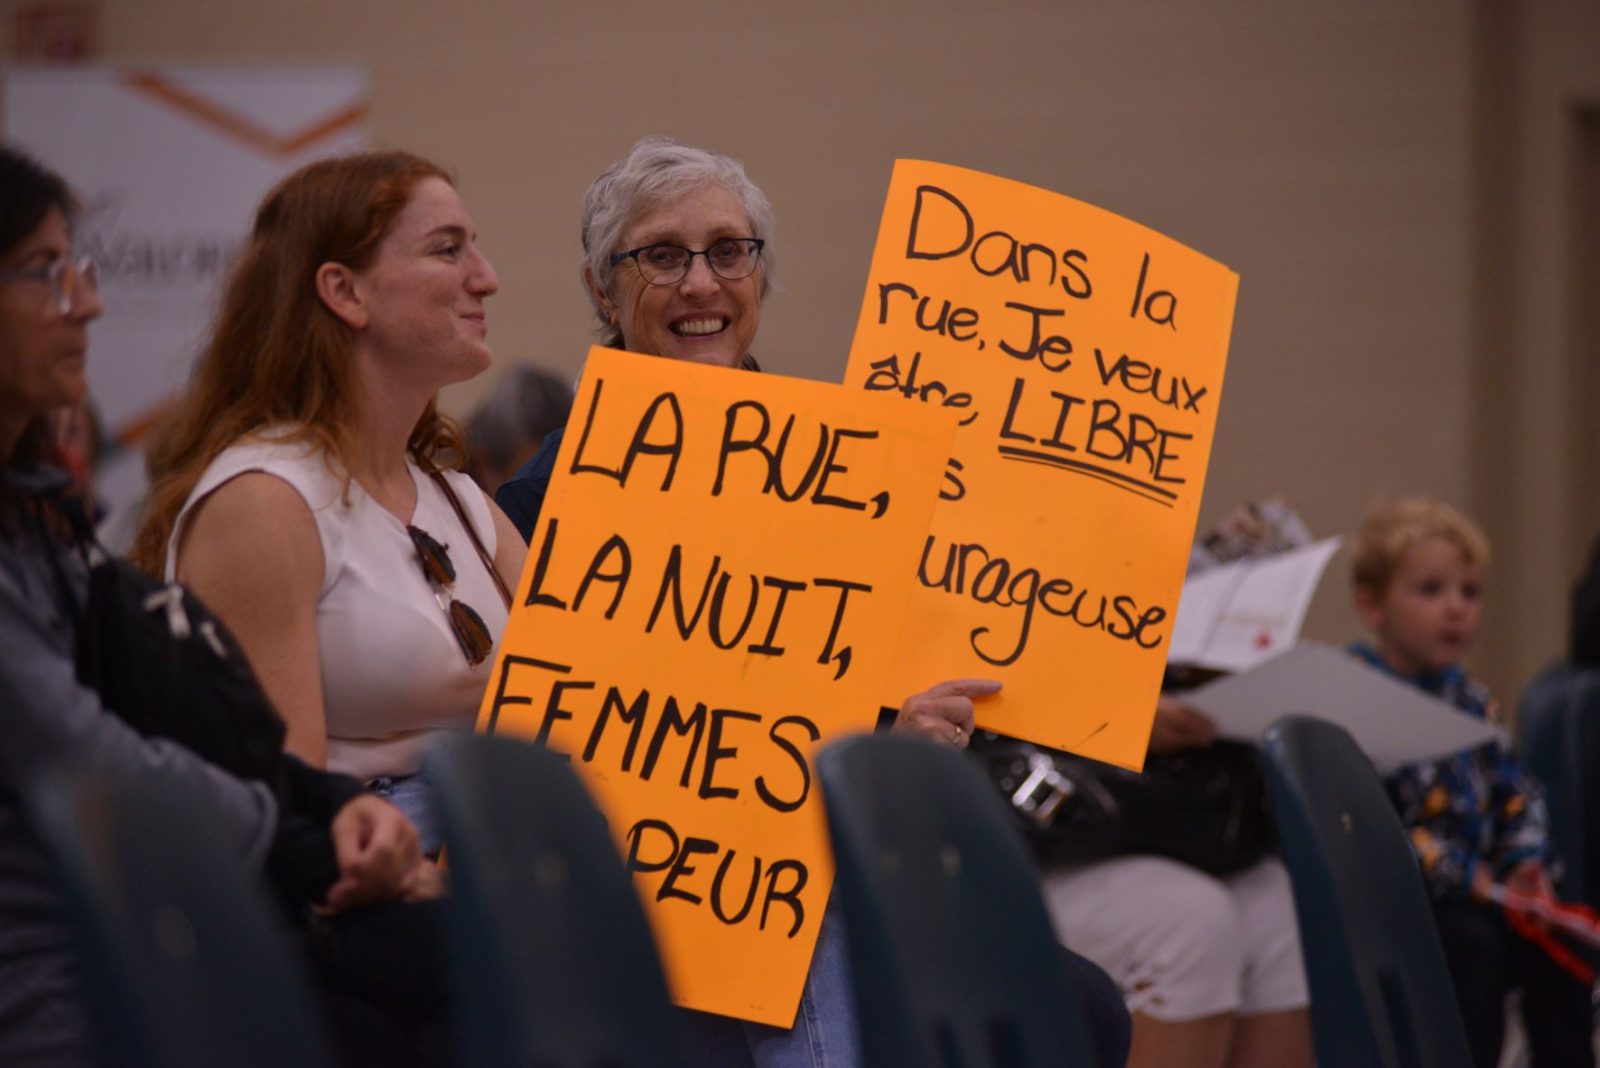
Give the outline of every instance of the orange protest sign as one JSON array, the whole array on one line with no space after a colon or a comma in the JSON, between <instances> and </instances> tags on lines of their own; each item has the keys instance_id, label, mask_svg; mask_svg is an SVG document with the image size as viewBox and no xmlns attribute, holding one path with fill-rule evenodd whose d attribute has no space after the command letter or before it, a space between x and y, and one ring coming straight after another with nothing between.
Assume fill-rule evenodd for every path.
<instances>
[{"instance_id":1,"label":"orange protest sign","mask_svg":"<svg viewBox=\"0 0 1600 1068\"><path fill-rule=\"evenodd\" d=\"M978 713L980 726L1133 768L1141 768L1209 458L1237 289L1237 274L1158 233L1082 202L997 177L946 165L902 160L895 165L845 383L955 412L961 422L930 533L918 555L918 586L887 695L912 692L944 676L987 675L1004 679L1005 690Z\"/></svg>"},{"instance_id":2,"label":"orange protest sign","mask_svg":"<svg viewBox=\"0 0 1600 1068\"><path fill-rule=\"evenodd\" d=\"M479 730L522 735L570 756L607 816L657 933L674 998L685 1006L787 1027L792 1022L832 882L832 859L809 758L818 746L845 732L873 729L911 590L916 549L927 529L954 427L947 416L835 386L596 349L591 350L480 715Z\"/></svg>"}]
</instances>

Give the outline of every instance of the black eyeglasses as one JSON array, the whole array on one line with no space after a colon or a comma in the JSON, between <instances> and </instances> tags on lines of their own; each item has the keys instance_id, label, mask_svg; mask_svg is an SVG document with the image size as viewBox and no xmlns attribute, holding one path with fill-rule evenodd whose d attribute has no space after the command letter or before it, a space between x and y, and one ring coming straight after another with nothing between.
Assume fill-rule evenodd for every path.
<instances>
[{"instance_id":1,"label":"black eyeglasses","mask_svg":"<svg viewBox=\"0 0 1600 1068\"><path fill-rule=\"evenodd\" d=\"M439 605L445 612L453 634L470 665L477 666L487 657L493 646L493 639L481 616L468 605L447 592L456 580L456 572L445 546L417 526L407 525L406 530L412 541L423 573Z\"/></svg>"},{"instance_id":2,"label":"black eyeglasses","mask_svg":"<svg viewBox=\"0 0 1600 1068\"><path fill-rule=\"evenodd\" d=\"M660 286L675 284L686 277L696 256L703 256L711 270L720 277L730 281L746 278L756 270L765 240L753 238L724 238L703 250L695 250L671 243L658 243L614 254L610 258L611 266L632 258L647 283Z\"/></svg>"}]
</instances>

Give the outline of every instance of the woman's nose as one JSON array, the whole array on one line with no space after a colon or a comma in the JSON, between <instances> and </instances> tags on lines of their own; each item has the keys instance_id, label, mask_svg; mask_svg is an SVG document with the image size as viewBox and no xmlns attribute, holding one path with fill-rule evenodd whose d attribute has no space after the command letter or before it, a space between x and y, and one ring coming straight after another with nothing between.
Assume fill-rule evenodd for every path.
<instances>
[{"instance_id":1,"label":"woman's nose","mask_svg":"<svg viewBox=\"0 0 1600 1068\"><path fill-rule=\"evenodd\" d=\"M708 292L714 290L719 282L705 255L697 255L691 258L686 274L679 284L680 290L690 294Z\"/></svg>"},{"instance_id":2,"label":"woman's nose","mask_svg":"<svg viewBox=\"0 0 1600 1068\"><path fill-rule=\"evenodd\" d=\"M66 317L72 321L86 323L98 318L103 314L105 307L97 286L78 285L72 292L68 311Z\"/></svg>"},{"instance_id":3,"label":"woman's nose","mask_svg":"<svg viewBox=\"0 0 1600 1068\"><path fill-rule=\"evenodd\" d=\"M490 296L497 292L499 287L497 274L488 259L481 253L477 253L478 267L469 279L470 290L480 296Z\"/></svg>"}]
</instances>

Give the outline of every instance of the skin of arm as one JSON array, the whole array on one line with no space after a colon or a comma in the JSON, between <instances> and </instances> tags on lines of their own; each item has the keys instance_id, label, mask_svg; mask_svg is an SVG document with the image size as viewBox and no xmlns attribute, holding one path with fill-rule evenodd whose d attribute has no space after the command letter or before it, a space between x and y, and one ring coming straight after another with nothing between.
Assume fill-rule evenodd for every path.
<instances>
[{"instance_id":1,"label":"skin of arm","mask_svg":"<svg viewBox=\"0 0 1600 1068\"><path fill-rule=\"evenodd\" d=\"M494 559L496 568L507 587L514 592L517 588L528 549L527 543L511 520L492 498L485 494L496 533L496 544Z\"/></svg>"},{"instance_id":2,"label":"skin of arm","mask_svg":"<svg viewBox=\"0 0 1600 1068\"><path fill-rule=\"evenodd\" d=\"M222 620L237 639L262 686L287 723L286 749L314 767L326 767L326 723L315 615L326 565L313 516L302 498L286 481L262 472L246 472L226 482L193 507L178 551L177 576Z\"/></svg>"}]
</instances>

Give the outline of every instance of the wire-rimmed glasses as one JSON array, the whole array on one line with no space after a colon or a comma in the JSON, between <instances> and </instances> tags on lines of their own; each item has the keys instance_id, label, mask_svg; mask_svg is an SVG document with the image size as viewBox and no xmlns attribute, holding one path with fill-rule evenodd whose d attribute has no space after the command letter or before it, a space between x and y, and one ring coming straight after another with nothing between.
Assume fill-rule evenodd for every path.
<instances>
[{"instance_id":1,"label":"wire-rimmed glasses","mask_svg":"<svg viewBox=\"0 0 1600 1068\"><path fill-rule=\"evenodd\" d=\"M86 254L56 260L46 265L8 270L0 273L0 282L29 281L44 284L47 288L47 307L59 317L66 317L71 311L77 293L93 293L98 291L98 269L94 261Z\"/></svg>"}]
</instances>

